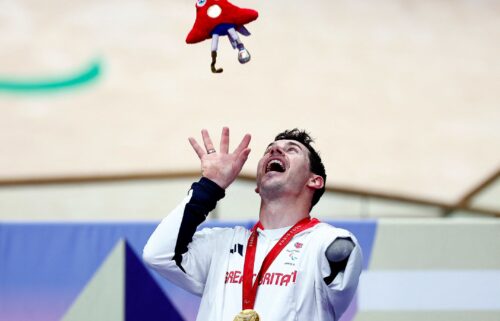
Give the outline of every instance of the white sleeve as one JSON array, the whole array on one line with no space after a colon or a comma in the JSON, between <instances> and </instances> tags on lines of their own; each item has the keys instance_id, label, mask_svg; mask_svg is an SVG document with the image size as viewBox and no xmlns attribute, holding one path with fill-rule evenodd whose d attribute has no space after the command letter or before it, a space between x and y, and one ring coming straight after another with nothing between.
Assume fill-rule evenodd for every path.
<instances>
[{"instance_id":1,"label":"white sleeve","mask_svg":"<svg viewBox=\"0 0 500 321\"><path fill-rule=\"evenodd\" d=\"M355 243L355 246L349 257L344 271L339 272L330 284L323 282L329 301L332 305L335 313L335 320L338 320L348 307L356 292L360 275L362 270L363 261L362 250L356 238L349 232L345 230L335 228L336 236L324 243L321 255L321 269L322 277L327 277L330 273L330 266L324 252L330 243L337 237L343 238L348 237Z\"/></svg>"},{"instance_id":2,"label":"white sleeve","mask_svg":"<svg viewBox=\"0 0 500 321\"><path fill-rule=\"evenodd\" d=\"M196 227L206 218L203 216L209 213L197 213L193 214L189 209L192 204L193 190L190 190L187 197L165 218L161 222L152 234L149 239L143 250L143 260L152 268L170 281L190 292L200 295L203 293L204 288L213 254L216 249L217 236L220 229L204 229L195 233ZM186 224L191 226L190 232L186 233ZM183 243L184 250L179 251L179 243ZM197 222L192 222L194 217Z\"/></svg>"}]
</instances>

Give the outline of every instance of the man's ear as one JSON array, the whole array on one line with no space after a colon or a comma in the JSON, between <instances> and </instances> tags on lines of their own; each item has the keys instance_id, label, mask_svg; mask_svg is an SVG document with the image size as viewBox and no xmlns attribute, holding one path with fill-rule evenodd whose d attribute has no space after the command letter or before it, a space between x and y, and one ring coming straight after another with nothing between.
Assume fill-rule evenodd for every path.
<instances>
[{"instance_id":1,"label":"man's ear","mask_svg":"<svg viewBox=\"0 0 500 321\"><path fill-rule=\"evenodd\" d=\"M320 175L313 174L309 180L307 186L315 190L323 188L324 184L324 180L323 177L319 176Z\"/></svg>"}]
</instances>

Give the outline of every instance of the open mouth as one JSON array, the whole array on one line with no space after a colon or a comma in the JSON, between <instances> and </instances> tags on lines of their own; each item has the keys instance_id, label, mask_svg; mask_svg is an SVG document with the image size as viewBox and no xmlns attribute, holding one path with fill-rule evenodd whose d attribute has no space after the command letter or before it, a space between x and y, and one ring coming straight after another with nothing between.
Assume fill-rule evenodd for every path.
<instances>
[{"instance_id":1,"label":"open mouth","mask_svg":"<svg viewBox=\"0 0 500 321\"><path fill-rule=\"evenodd\" d=\"M269 161L266 167L266 169L265 173L272 172L278 172L282 173L285 172L285 167L282 161L275 159L270 161Z\"/></svg>"}]
</instances>

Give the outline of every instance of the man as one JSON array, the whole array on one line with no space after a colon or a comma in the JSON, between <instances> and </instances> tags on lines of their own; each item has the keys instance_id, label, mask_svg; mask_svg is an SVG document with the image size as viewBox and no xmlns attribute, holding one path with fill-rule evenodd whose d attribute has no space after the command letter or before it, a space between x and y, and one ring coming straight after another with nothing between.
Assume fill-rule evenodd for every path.
<instances>
[{"instance_id":1,"label":"man","mask_svg":"<svg viewBox=\"0 0 500 321\"><path fill-rule=\"evenodd\" d=\"M194 138L188 139L201 161L202 177L199 182L194 183L188 195L176 209L162 221L150 238L144 249L143 258L150 266L172 282L202 297L197 320L223 321L244 320L282 321L338 320L349 304L355 292L362 266L361 250L354 236L348 232L310 218L309 212L323 194L326 176L324 167L318 154L311 145L312 140L306 132L295 129L279 134L266 150L258 165L256 191L261 197L259 221L251 231L241 227L204 229L196 233L196 229L224 195L224 191L237 177L249 155L250 134L246 134L233 153L229 153L229 128L223 128L219 150L216 150L207 131L202 129L203 149Z\"/></svg>"}]
</instances>

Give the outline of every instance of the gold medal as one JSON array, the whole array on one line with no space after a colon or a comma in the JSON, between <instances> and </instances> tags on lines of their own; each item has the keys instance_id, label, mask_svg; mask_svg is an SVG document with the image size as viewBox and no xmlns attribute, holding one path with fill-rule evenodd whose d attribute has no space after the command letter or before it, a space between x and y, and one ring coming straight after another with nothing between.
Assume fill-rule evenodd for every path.
<instances>
[{"instance_id":1,"label":"gold medal","mask_svg":"<svg viewBox=\"0 0 500 321\"><path fill-rule=\"evenodd\" d=\"M258 313L254 310L250 309L244 309L246 310L242 310L238 315L236 315L233 321L260 321Z\"/></svg>"}]
</instances>

